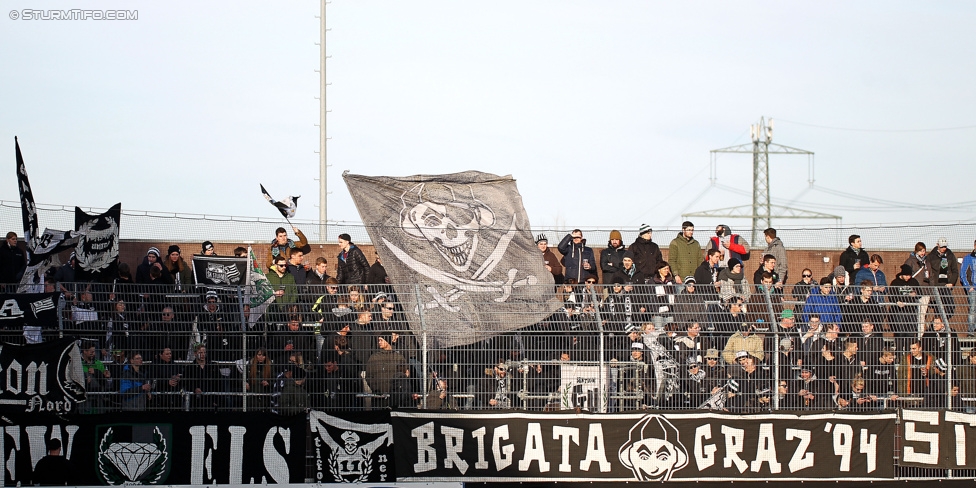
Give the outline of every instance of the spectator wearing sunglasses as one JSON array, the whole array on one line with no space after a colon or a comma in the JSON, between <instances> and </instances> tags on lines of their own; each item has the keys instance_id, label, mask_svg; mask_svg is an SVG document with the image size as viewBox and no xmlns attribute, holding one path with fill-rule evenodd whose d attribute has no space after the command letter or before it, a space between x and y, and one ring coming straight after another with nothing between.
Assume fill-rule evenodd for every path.
<instances>
[{"instance_id":1,"label":"spectator wearing sunglasses","mask_svg":"<svg viewBox=\"0 0 976 488\"><path fill-rule=\"evenodd\" d=\"M805 302L807 298L811 293L813 289L817 287L817 283L813 278L813 273L811 269L805 268L801 273L801 280L794 284L792 290L792 296L794 301ZM802 315L803 311L802 304L796 306L795 315Z\"/></svg>"},{"instance_id":2,"label":"spectator wearing sunglasses","mask_svg":"<svg viewBox=\"0 0 976 488\"><path fill-rule=\"evenodd\" d=\"M288 272L287 265L287 261L284 255L280 255L273 260L272 272L267 274L267 278L274 291L275 299L270 308L272 312L271 319L276 323L284 323L287 306L295 303L297 283L294 276Z\"/></svg>"}]
</instances>

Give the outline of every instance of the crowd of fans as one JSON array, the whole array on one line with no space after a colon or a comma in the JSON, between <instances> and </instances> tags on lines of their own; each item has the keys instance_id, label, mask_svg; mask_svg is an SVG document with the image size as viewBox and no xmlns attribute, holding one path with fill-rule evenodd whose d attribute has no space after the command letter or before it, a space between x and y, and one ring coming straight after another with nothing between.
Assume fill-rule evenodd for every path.
<instances>
[{"instance_id":1,"label":"crowd of fans","mask_svg":"<svg viewBox=\"0 0 976 488\"><path fill-rule=\"evenodd\" d=\"M62 294L61 330L1 330L4 342L36 343L62 334L79 338L89 398L81 410L91 413L113 410L197 410L242 409L296 414L309 408L552 409L593 405L586 377L598 378L609 393L611 411L642 409L709 409L748 413L780 409L869 411L899 406L964 409L976 394L976 355L963 350L947 322L957 313L952 288L960 284L970 301L967 322L972 333L976 308L976 249L959 263L943 238L930 250L921 242L886 276L881 255L866 252L858 235L852 235L833 272L820 278L806 268L791 285L786 249L774 228L764 231L765 246L753 247L724 224L702 246L690 221L669 244L667 262L648 225L641 226L638 239L627 247L616 230L598 257L578 229L564 236L553 251L545 235L536 236L544 267L552 273L561 307L549 318L522 330L492 336L455 348L425 347L406 322L404 311L378 256L372 265L347 234L339 235L340 252L332 266L325 256L308 263L312 248L297 227L294 240L280 227L261 266L276 299L266 306L252 306L248 291L197 287L190 262L180 246L150 247L134 271L124 262L111 282L83 283L75 280L75 258L44 275L44 290ZM0 248L0 285L13 292L27 261L12 232ZM214 244L203 242L200 255L216 255ZM233 255L247 258L247 248L237 248Z\"/></svg>"}]
</instances>

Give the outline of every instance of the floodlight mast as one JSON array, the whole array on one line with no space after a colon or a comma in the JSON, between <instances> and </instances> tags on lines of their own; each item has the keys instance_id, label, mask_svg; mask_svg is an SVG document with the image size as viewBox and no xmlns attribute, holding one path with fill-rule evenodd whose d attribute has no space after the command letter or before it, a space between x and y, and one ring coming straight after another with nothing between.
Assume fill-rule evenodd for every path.
<instances>
[{"instance_id":1,"label":"floodlight mast","mask_svg":"<svg viewBox=\"0 0 976 488\"><path fill-rule=\"evenodd\" d=\"M319 128L319 179L319 242L325 242L327 238L327 202L328 188L327 184L328 162L327 143L328 139L327 128L327 115L328 111L327 104L327 61L328 57L326 43L327 35L326 12L328 0L320 0L320 40L319 44L320 50L320 67L319 72L320 78L319 109L320 107Z\"/></svg>"}]
</instances>

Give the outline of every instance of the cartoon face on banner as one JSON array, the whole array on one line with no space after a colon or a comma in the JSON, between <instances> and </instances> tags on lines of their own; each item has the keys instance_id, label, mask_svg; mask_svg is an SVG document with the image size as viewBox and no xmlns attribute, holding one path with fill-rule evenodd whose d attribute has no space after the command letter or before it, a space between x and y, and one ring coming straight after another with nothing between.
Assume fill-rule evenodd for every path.
<instances>
[{"instance_id":1,"label":"cartoon face on banner","mask_svg":"<svg viewBox=\"0 0 976 488\"><path fill-rule=\"evenodd\" d=\"M678 438L678 429L664 417L656 415L647 415L630 430L628 441L620 449L618 455L622 464L632 470L635 478L641 481L668 481L674 472L683 468L688 464L688 451Z\"/></svg>"},{"instance_id":2,"label":"cartoon face on banner","mask_svg":"<svg viewBox=\"0 0 976 488\"><path fill-rule=\"evenodd\" d=\"M88 219L78 225L77 231L82 234L76 249L76 258L81 269L91 272L101 272L117 261L119 253L119 219L120 205L116 205L106 213L95 216L87 215Z\"/></svg>"}]
</instances>

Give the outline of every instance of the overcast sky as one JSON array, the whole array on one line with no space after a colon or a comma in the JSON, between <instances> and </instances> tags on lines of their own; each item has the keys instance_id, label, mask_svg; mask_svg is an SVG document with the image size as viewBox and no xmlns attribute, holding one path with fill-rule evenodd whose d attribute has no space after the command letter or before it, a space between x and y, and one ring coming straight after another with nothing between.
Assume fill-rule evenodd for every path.
<instances>
[{"instance_id":1,"label":"overcast sky","mask_svg":"<svg viewBox=\"0 0 976 488\"><path fill-rule=\"evenodd\" d=\"M340 176L343 170L369 175L439 174L472 169L515 177L534 227L635 228L645 222L655 227L679 225L682 213L750 204L751 155L724 155L718 159L717 187L709 187L709 150L749 142L749 127L762 116L775 118L774 142L815 152L816 185L809 189L806 157L771 155L773 202L844 217L844 224L976 220L973 157L976 152L976 2L532 1L399 1L333 0L328 9L329 93L329 220L360 220ZM0 20L0 141L7 145L7 176L0 179L0 200L16 201L13 137L19 135L37 203L108 207L121 200L124 209L271 217L276 213L258 193L262 182L274 196L301 195L299 219L317 219L318 178L318 1L103 2L77 0L43 2L44 9L138 9L138 20ZM879 199L926 207L957 204L951 211L910 210ZM3 0L4 10L39 8L37 2ZM699 226L710 226L723 219L699 219Z\"/></svg>"}]
</instances>

